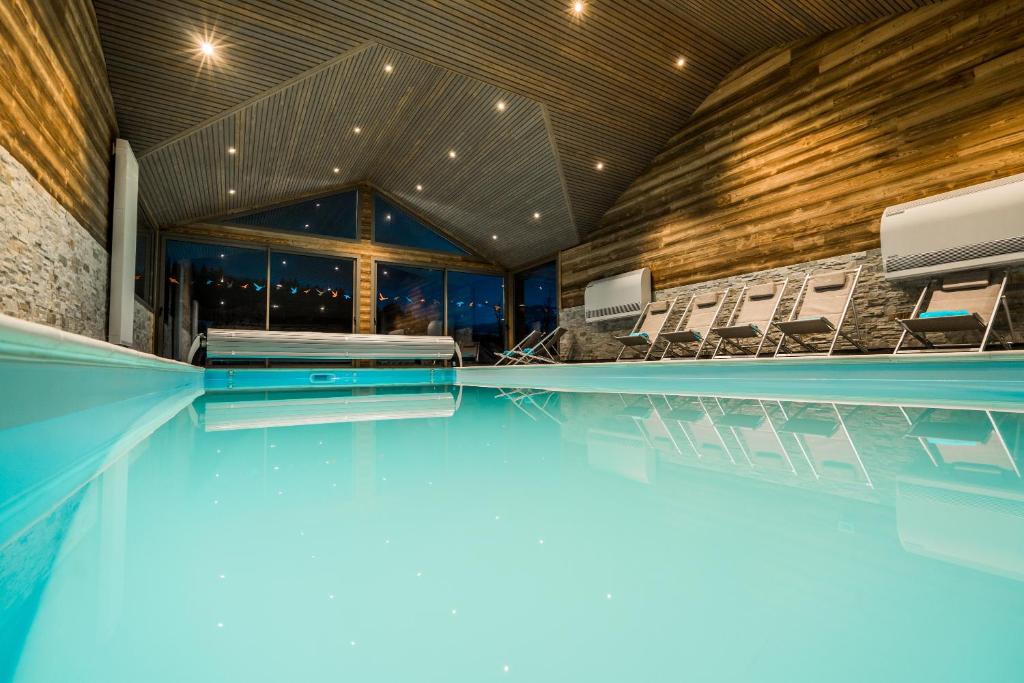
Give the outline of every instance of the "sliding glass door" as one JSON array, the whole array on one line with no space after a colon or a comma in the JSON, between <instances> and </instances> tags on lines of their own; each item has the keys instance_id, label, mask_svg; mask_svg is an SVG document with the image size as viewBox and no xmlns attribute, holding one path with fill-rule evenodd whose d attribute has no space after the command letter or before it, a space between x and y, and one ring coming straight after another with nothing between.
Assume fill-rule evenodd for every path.
<instances>
[{"instance_id":1,"label":"sliding glass door","mask_svg":"<svg viewBox=\"0 0 1024 683\"><path fill-rule=\"evenodd\" d=\"M380 334L439 335L444 334L443 313L444 270L382 263L377 263L376 331Z\"/></svg>"},{"instance_id":2,"label":"sliding glass door","mask_svg":"<svg viewBox=\"0 0 1024 683\"><path fill-rule=\"evenodd\" d=\"M518 341L531 331L536 330L545 333L552 331L558 323L557 278L557 262L550 262L515 274L513 278L515 319L514 320L514 336Z\"/></svg>"},{"instance_id":3,"label":"sliding glass door","mask_svg":"<svg viewBox=\"0 0 1024 683\"><path fill-rule=\"evenodd\" d=\"M460 346L466 355L475 360L490 360L504 348L505 325L504 278L498 275L452 271L447 272L447 311L448 333Z\"/></svg>"},{"instance_id":4,"label":"sliding glass door","mask_svg":"<svg viewBox=\"0 0 1024 683\"><path fill-rule=\"evenodd\" d=\"M184 360L194 337L213 328L340 332L352 332L354 323L354 288L355 264L353 260L274 251L263 248L167 239L164 246L163 281L163 310L161 318L160 355Z\"/></svg>"}]
</instances>

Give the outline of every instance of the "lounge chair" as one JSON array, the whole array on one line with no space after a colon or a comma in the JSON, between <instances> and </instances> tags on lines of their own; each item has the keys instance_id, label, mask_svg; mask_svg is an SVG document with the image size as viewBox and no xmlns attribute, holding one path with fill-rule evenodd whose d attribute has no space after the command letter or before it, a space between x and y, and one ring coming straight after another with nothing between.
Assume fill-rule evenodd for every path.
<instances>
[{"instance_id":1,"label":"lounge chair","mask_svg":"<svg viewBox=\"0 0 1024 683\"><path fill-rule=\"evenodd\" d=\"M853 297L862 268L832 271L813 275L809 274L805 277L788 320L773 323L781 334L774 356L819 354L832 355L840 336L861 351L867 352L863 344L845 333L842 328L849 312L853 307L855 324L857 320ZM830 337L827 351L808 341L804 337L824 335ZM790 353L786 340L791 340L804 350L799 353Z\"/></svg>"},{"instance_id":2,"label":"lounge chair","mask_svg":"<svg viewBox=\"0 0 1024 683\"><path fill-rule=\"evenodd\" d=\"M787 417L777 429L779 434L791 434L795 439L798 447L816 480L857 483L873 488L873 483L848 431L845 421L837 405L833 403L812 404L804 404L792 417Z\"/></svg>"},{"instance_id":3,"label":"lounge chair","mask_svg":"<svg viewBox=\"0 0 1024 683\"><path fill-rule=\"evenodd\" d=\"M691 297L673 331L664 333L660 336L668 342L661 356L661 361L667 358L674 344L683 345L687 352L684 358L699 358L707 342L711 329L716 322L730 290L730 289L697 295ZM697 345L695 351L689 346L693 344Z\"/></svg>"},{"instance_id":4,"label":"lounge chair","mask_svg":"<svg viewBox=\"0 0 1024 683\"><path fill-rule=\"evenodd\" d=\"M977 351L984 351L991 335L1009 350L1014 333L1009 310L1004 294L1008 275L1005 271L998 277L986 272L972 272L948 276L940 281L933 280L924 288L910 317L898 320L903 329L893 354L921 352L926 349L959 348L972 348ZM933 333L973 333L981 338L976 348L973 344L946 344L938 347L926 336ZM994 322L1001 305L1004 310L1009 328L1010 337L1006 340L993 330ZM923 346L909 349L902 348L908 334L918 340Z\"/></svg>"},{"instance_id":5,"label":"lounge chair","mask_svg":"<svg viewBox=\"0 0 1024 683\"><path fill-rule=\"evenodd\" d=\"M662 331L671 314L675 301L663 301L649 302L642 311L630 333L614 338L623 345L615 361L621 360L624 352L629 349L641 355L643 360L647 360L658 341Z\"/></svg>"},{"instance_id":6,"label":"lounge chair","mask_svg":"<svg viewBox=\"0 0 1024 683\"><path fill-rule=\"evenodd\" d=\"M495 365L503 365L516 364L521 362L522 354L528 349L532 350L533 345L540 341L543 335L539 330L532 330L518 343L510 349L502 351Z\"/></svg>"},{"instance_id":7,"label":"lounge chair","mask_svg":"<svg viewBox=\"0 0 1024 683\"><path fill-rule=\"evenodd\" d=\"M519 354L521 363L544 363L553 364L560 363L561 359L559 346L561 339L567 332L566 328L559 326L542 338L531 347L524 348Z\"/></svg>"},{"instance_id":8,"label":"lounge chair","mask_svg":"<svg viewBox=\"0 0 1024 683\"><path fill-rule=\"evenodd\" d=\"M752 352L739 340L757 340L757 347L752 351L755 358L760 354L788 283L788 278L779 283L767 283L749 287L744 287L731 313L727 325L723 327L713 327L712 330L720 339L711 357L717 357L724 344L747 355Z\"/></svg>"}]
</instances>

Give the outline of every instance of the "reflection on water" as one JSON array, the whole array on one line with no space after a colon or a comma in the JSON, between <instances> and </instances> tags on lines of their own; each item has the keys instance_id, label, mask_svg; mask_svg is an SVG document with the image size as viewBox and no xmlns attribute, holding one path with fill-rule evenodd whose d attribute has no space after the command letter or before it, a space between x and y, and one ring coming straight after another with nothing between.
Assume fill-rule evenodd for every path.
<instances>
[{"instance_id":1,"label":"reflection on water","mask_svg":"<svg viewBox=\"0 0 1024 683\"><path fill-rule=\"evenodd\" d=\"M479 681L517 676L532 681L1014 680L1024 664L1024 482L1020 474L1024 414L1005 411L694 396L567 393L512 389L396 388L324 392L209 395L198 399L0 550L0 585L18 587L0 619L3 676L16 681L410 680Z\"/></svg>"}]
</instances>

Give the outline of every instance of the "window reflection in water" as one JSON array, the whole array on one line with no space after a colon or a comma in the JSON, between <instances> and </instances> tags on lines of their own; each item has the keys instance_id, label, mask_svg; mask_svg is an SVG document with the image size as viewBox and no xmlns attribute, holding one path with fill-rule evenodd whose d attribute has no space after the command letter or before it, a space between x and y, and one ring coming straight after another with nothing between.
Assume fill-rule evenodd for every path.
<instances>
[{"instance_id":1,"label":"window reflection in water","mask_svg":"<svg viewBox=\"0 0 1024 683\"><path fill-rule=\"evenodd\" d=\"M376 331L381 334L429 335L438 336L443 334L443 306L444 272L440 270L380 263L377 266Z\"/></svg>"},{"instance_id":2,"label":"window reflection in water","mask_svg":"<svg viewBox=\"0 0 1024 683\"><path fill-rule=\"evenodd\" d=\"M279 252L271 252L270 330L313 331L348 333L353 332L353 286L354 266L353 261L346 259L335 259Z\"/></svg>"}]
</instances>

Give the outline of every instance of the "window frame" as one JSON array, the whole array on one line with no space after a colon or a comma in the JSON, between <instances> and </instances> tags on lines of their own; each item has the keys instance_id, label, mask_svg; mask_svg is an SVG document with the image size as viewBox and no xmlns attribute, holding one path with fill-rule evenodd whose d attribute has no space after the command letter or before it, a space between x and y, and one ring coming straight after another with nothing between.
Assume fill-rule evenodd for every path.
<instances>
[{"instance_id":1,"label":"window frame","mask_svg":"<svg viewBox=\"0 0 1024 683\"><path fill-rule=\"evenodd\" d=\"M385 248L407 250L421 254L434 256L441 255L453 258L467 258L486 259L467 245L436 226L432 222L427 220L416 211L411 209L402 201L395 199L392 195L374 188L371 193L371 211L370 242ZM394 205L431 231L465 252L464 254L403 245L379 241L377 237L376 212L375 204L377 195Z\"/></svg>"},{"instance_id":2,"label":"window frame","mask_svg":"<svg viewBox=\"0 0 1024 683\"><path fill-rule=\"evenodd\" d=\"M352 244L360 242L360 223L359 218L361 206L361 193L359 185L352 185L298 199L294 198L286 202L266 205L224 218L216 219L212 222L226 227L270 233L276 235L302 236L318 239L323 239ZM355 237L348 237L315 233L299 232L278 228L246 224L234 222L232 219L243 216L287 207L345 193L351 193L355 195Z\"/></svg>"},{"instance_id":3,"label":"window frame","mask_svg":"<svg viewBox=\"0 0 1024 683\"><path fill-rule=\"evenodd\" d=\"M508 305L510 294L507 279L504 272L495 272L494 268L480 267L475 267L471 264L460 264L456 266L409 262L385 257L375 257L370 258L371 292L373 303L371 309L371 325L372 333L376 335L378 321L377 317L378 271L381 265L392 265L398 267L403 267L436 270L442 271L442 317L443 325L442 336L451 336L448 327L448 275L449 271L473 274L488 275L502 279L504 284L502 305L505 316L505 333L507 337L509 327L508 320ZM428 252L434 254L440 252Z\"/></svg>"},{"instance_id":4,"label":"window frame","mask_svg":"<svg viewBox=\"0 0 1024 683\"><path fill-rule=\"evenodd\" d=\"M163 284L166 278L165 268L166 262L166 244L167 240L191 242L210 245L243 248L264 252L267 284L269 289L271 271L270 253L274 252L343 260L353 261L353 292L352 325L353 333L358 333L359 310L360 306L358 293L360 266L365 257L354 254L332 254L325 256L323 252L291 246L276 248L271 243L253 242L226 237L222 239L205 235L199 236L170 231L160 231L158 238L159 248L156 252L157 268L157 277L154 281ZM155 305L154 313L157 318L156 348L160 348L162 342L163 326L160 319L166 310L165 287L155 288ZM270 314L270 297L269 290L265 301L264 330L269 332Z\"/></svg>"}]
</instances>

